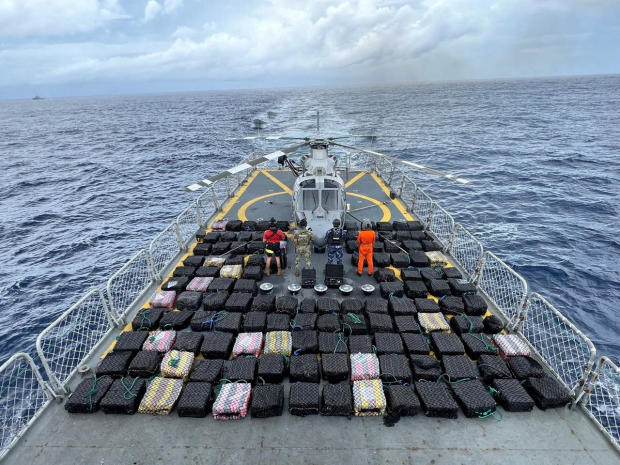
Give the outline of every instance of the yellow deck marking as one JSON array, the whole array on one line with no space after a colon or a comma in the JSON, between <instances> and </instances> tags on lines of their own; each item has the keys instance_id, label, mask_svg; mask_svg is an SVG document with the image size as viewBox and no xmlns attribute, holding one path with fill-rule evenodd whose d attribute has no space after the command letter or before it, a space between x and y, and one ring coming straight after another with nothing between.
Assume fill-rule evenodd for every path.
<instances>
[{"instance_id":1,"label":"yellow deck marking","mask_svg":"<svg viewBox=\"0 0 620 465\"><path fill-rule=\"evenodd\" d=\"M256 197L251 199L242 205L238 210L237 215L239 220L243 221L247 221L246 210L253 204L261 200L271 197L279 195L288 194L287 192L281 191L279 192L271 193Z\"/></svg>"},{"instance_id":2,"label":"yellow deck marking","mask_svg":"<svg viewBox=\"0 0 620 465\"><path fill-rule=\"evenodd\" d=\"M354 177L345 183L345 188L347 188L349 187L356 182L366 174L366 172L360 172Z\"/></svg>"},{"instance_id":3,"label":"yellow deck marking","mask_svg":"<svg viewBox=\"0 0 620 465\"><path fill-rule=\"evenodd\" d=\"M405 219L409 221L413 221L414 217L410 214L402 204L399 199L391 199L392 202ZM386 184L380 179L376 173L372 172L370 174L379 186L389 198L390 196L390 191Z\"/></svg>"},{"instance_id":4,"label":"yellow deck marking","mask_svg":"<svg viewBox=\"0 0 620 465\"><path fill-rule=\"evenodd\" d=\"M256 178L260 172L255 170L248 178L241 187L238 188L233 195L222 208L221 212L215 217L213 221L222 220L230 210Z\"/></svg>"},{"instance_id":5,"label":"yellow deck marking","mask_svg":"<svg viewBox=\"0 0 620 465\"><path fill-rule=\"evenodd\" d=\"M387 206L381 202L375 199L361 194L350 192L346 194L349 196L357 197L375 204L382 210L383 216L380 221L386 222L390 220L391 216L391 212Z\"/></svg>"},{"instance_id":6,"label":"yellow deck marking","mask_svg":"<svg viewBox=\"0 0 620 465\"><path fill-rule=\"evenodd\" d=\"M283 189L288 194L292 195L292 190L285 184L279 180L274 176L272 174L265 170L261 170L260 172L270 179L273 182Z\"/></svg>"}]
</instances>

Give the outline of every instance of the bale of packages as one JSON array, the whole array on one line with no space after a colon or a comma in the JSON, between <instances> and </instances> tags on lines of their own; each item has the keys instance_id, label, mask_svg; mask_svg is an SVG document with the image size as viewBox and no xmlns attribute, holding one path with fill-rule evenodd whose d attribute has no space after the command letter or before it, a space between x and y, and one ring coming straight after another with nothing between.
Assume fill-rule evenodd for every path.
<instances>
[{"instance_id":1,"label":"bale of packages","mask_svg":"<svg viewBox=\"0 0 620 465\"><path fill-rule=\"evenodd\" d=\"M481 354L477 362L478 369L482 378L485 382L489 382L494 379L501 378L512 378L512 374L506 363L498 355Z\"/></svg>"},{"instance_id":2,"label":"bale of packages","mask_svg":"<svg viewBox=\"0 0 620 465\"><path fill-rule=\"evenodd\" d=\"M389 299L389 309L392 315L413 315L417 313L417 310L413 300L407 297L397 298L399 297L393 297Z\"/></svg>"},{"instance_id":3,"label":"bale of packages","mask_svg":"<svg viewBox=\"0 0 620 465\"><path fill-rule=\"evenodd\" d=\"M394 384L385 386L385 393L389 414L392 416L412 416L417 414L421 408L420 402L414 390L413 386L398 384Z\"/></svg>"},{"instance_id":4,"label":"bale of packages","mask_svg":"<svg viewBox=\"0 0 620 465\"><path fill-rule=\"evenodd\" d=\"M258 361L257 370L257 378L262 379L267 383L281 383L283 379L285 371L285 366L284 357L279 354L263 354Z\"/></svg>"},{"instance_id":5,"label":"bale of packages","mask_svg":"<svg viewBox=\"0 0 620 465\"><path fill-rule=\"evenodd\" d=\"M385 354L404 354L404 349L401 337L398 333L394 333L376 332L374 335L376 352L378 355Z\"/></svg>"},{"instance_id":6,"label":"bale of packages","mask_svg":"<svg viewBox=\"0 0 620 465\"><path fill-rule=\"evenodd\" d=\"M430 350L429 340L425 335L417 333L403 333L401 335L407 355L411 356L417 354L429 354Z\"/></svg>"},{"instance_id":7,"label":"bale of packages","mask_svg":"<svg viewBox=\"0 0 620 465\"><path fill-rule=\"evenodd\" d=\"M195 355L199 354L202 343L204 338L203 334L201 334L190 332L178 332L176 339L171 349L186 352L191 352L195 354Z\"/></svg>"},{"instance_id":8,"label":"bale of packages","mask_svg":"<svg viewBox=\"0 0 620 465\"><path fill-rule=\"evenodd\" d=\"M539 408L542 410L549 408L555 408L564 406L571 402L572 400L569 390L558 381L550 376L544 376L542 377L533 377L529 378L525 381L524 386Z\"/></svg>"},{"instance_id":9,"label":"bale of packages","mask_svg":"<svg viewBox=\"0 0 620 465\"><path fill-rule=\"evenodd\" d=\"M247 414L251 393L251 384L243 382L224 383L212 406L213 418L216 420L236 420L244 418Z\"/></svg>"},{"instance_id":10,"label":"bale of packages","mask_svg":"<svg viewBox=\"0 0 620 465\"><path fill-rule=\"evenodd\" d=\"M220 270L220 278L214 278L207 290L212 293L215 292L224 291L230 293L234 284L235 280L234 278L226 277L222 275ZM239 266L237 265L230 265L233 266Z\"/></svg>"},{"instance_id":11,"label":"bale of packages","mask_svg":"<svg viewBox=\"0 0 620 465\"><path fill-rule=\"evenodd\" d=\"M292 340L292 350L294 354L316 354L318 351L318 335L317 331L313 330L298 330L292 332L291 336Z\"/></svg>"},{"instance_id":12,"label":"bale of packages","mask_svg":"<svg viewBox=\"0 0 620 465\"><path fill-rule=\"evenodd\" d=\"M187 285L186 292L190 291L203 293L206 292L214 277L203 277L197 276L192 279ZM202 298L199 302L201 303Z\"/></svg>"},{"instance_id":13,"label":"bale of packages","mask_svg":"<svg viewBox=\"0 0 620 465\"><path fill-rule=\"evenodd\" d=\"M148 378L160 372L159 371L162 356L159 352L153 351L143 351L138 352L134 358L130 362L127 372L128 376L135 377Z\"/></svg>"},{"instance_id":14,"label":"bale of packages","mask_svg":"<svg viewBox=\"0 0 620 465\"><path fill-rule=\"evenodd\" d=\"M430 335L431 342L434 349L435 354L440 357L447 355L461 355L465 353L465 350L462 342L458 335L453 333L433 332Z\"/></svg>"},{"instance_id":15,"label":"bale of packages","mask_svg":"<svg viewBox=\"0 0 620 465\"><path fill-rule=\"evenodd\" d=\"M413 299L418 298L426 298L428 294L428 290L426 285L423 281L415 280L408 281L404 281L404 294L408 297Z\"/></svg>"},{"instance_id":16,"label":"bale of packages","mask_svg":"<svg viewBox=\"0 0 620 465\"><path fill-rule=\"evenodd\" d=\"M485 334L467 333L461 336L467 355L473 359L478 359L483 354L493 355L499 353L497 348Z\"/></svg>"},{"instance_id":17,"label":"bale of packages","mask_svg":"<svg viewBox=\"0 0 620 465\"><path fill-rule=\"evenodd\" d=\"M330 353L347 353L347 344L348 338L343 332L339 331L340 332L319 332L319 351L321 354Z\"/></svg>"},{"instance_id":18,"label":"bale of packages","mask_svg":"<svg viewBox=\"0 0 620 465\"><path fill-rule=\"evenodd\" d=\"M177 412L180 417L185 417L204 418L211 411L212 397L212 385L208 382L201 382L191 381L185 384L177 405Z\"/></svg>"},{"instance_id":19,"label":"bale of packages","mask_svg":"<svg viewBox=\"0 0 620 465\"><path fill-rule=\"evenodd\" d=\"M426 332L437 331L449 331L450 329L449 325L444 317L442 313L418 313L418 320L421 326Z\"/></svg>"},{"instance_id":20,"label":"bale of packages","mask_svg":"<svg viewBox=\"0 0 620 465\"><path fill-rule=\"evenodd\" d=\"M104 413L123 414L134 414L137 410L140 402L146 390L146 380L138 377L125 377L115 381L102 399L100 405L101 409Z\"/></svg>"},{"instance_id":21,"label":"bale of packages","mask_svg":"<svg viewBox=\"0 0 620 465\"><path fill-rule=\"evenodd\" d=\"M321 371L323 379L324 379L332 383L349 380L349 356L345 353L326 353L321 355Z\"/></svg>"},{"instance_id":22,"label":"bale of packages","mask_svg":"<svg viewBox=\"0 0 620 465\"><path fill-rule=\"evenodd\" d=\"M251 355L255 357L259 356L262 350L264 340L262 332L250 332L246 333L238 333L232 352L232 357L237 357L243 355Z\"/></svg>"},{"instance_id":23,"label":"bale of packages","mask_svg":"<svg viewBox=\"0 0 620 465\"><path fill-rule=\"evenodd\" d=\"M293 296L280 296L276 298L275 309L276 313L284 313L289 315L294 316L297 310L299 304L297 298Z\"/></svg>"},{"instance_id":24,"label":"bale of packages","mask_svg":"<svg viewBox=\"0 0 620 465\"><path fill-rule=\"evenodd\" d=\"M290 385L289 398L289 404L288 408L290 414L303 417L309 415L318 414L320 409L320 383L312 383L302 382L300 383L295 383Z\"/></svg>"},{"instance_id":25,"label":"bale of packages","mask_svg":"<svg viewBox=\"0 0 620 465\"><path fill-rule=\"evenodd\" d=\"M275 295L258 294L253 300L250 309L252 311L261 311L269 313L275 310Z\"/></svg>"},{"instance_id":26,"label":"bale of packages","mask_svg":"<svg viewBox=\"0 0 620 465\"><path fill-rule=\"evenodd\" d=\"M113 383L113 379L109 376L93 376L82 381L70 395L64 405L65 410L70 413L92 413L98 410L102 399Z\"/></svg>"},{"instance_id":27,"label":"bale of packages","mask_svg":"<svg viewBox=\"0 0 620 465\"><path fill-rule=\"evenodd\" d=\"M244 381L251 382L255 379L257 360L255 357L239 357L234 359L225 361L222 370L222 378L224 378L233 381Z\"/></svg>"},{"instance_id":28,"label":"bale of packages","mask_svg":"<svg viewBox=\"0 0 620 465\"><path fill-rule=\"evenodd\" d=\"M487 310L487 305L483 298L479 295L463 295L464 310L467 315L477 316L481 316L485 314Z\"/></svg>"},{"instance_id":29,"label":"bale of packages","mask_svg":"<svg viewBox=\"0 0 620 465\"><path fill-rule=\"evenodd\" d=\"M384 354L379 356L379 360L381 379L386 383L411 383L412 379L412 374L407 357L402 354Z\"/></svg>"},{"instance_id":30,"label":"bale of packages","mask_svg":"<svg viewBox=\"0 0 620 465\"><path fill-rule=\"evenodd\" d=\"M241 331L246 332L261 332L265 331L267 317L267 313L262 311L251 311L244 315Z\"/></svg>"},{"instance_id":31,"label":"bale of packages","mask_svg":"<svg viewBox=\"0 0 620 465\"><path fill-rule=\"evenodd\" d=\"M470 418L477 417L485 417L494 412L496 408L496 402L489 392L480 380L475 379L450 384L454 397L461 407L466 417Z\"/></svg>"},{"instance_id":32,"label":"bale of packages","mask_svg":"<svg viewBox=\"0 0 620 465\"><path fill-rule=\"evenodd\" d=\"M440 311L445 314L457 314L464 313L464 305L463 301L461 297L453 296L442 296L439 300Z\"/></svg>"},{"instance_id":33,"label":"bale of packages","mask_svg":"<svg viewBox=\"0 0 620 465\"><path fill-rule=\"evenodd\" d=\"M446 378L451 382L458 380L469 378L478 378L480 375L476 364L471 362L467 356L463 355L446 355L442 357L442 362Z\"/></svg>"},{"instance_id":34,"label":"bale of packages","mask_svg":"<svg viewBox=\"0 0 620 465\"><path fill-rule=\"evenodd\" d=\"M252 390L252 395L250 411L253 418L265 418L282 415L284 400L284 387L280 384L266 384L255 386Z\"/></svg>"},{"instance_id":35,"label":"bale of packages","mask_svg":"<svg viewBox=\"0 0 620 465\"><path fill-rule=\"evenodd\" d=\"M317 306L317 310L319 314L334 313L340 313L340 305L337 299L329 297L319 297L316 304Z\"/></svg>"},{"instance_id":36,"label":"bale of packages","mask_svg":"<svg viewBox=\"0 0 620 465\"><path fill-rule=\"evenodd\" d=\"M200 351L205 358L212 359L228 359L231 351L234 337L232 333L209 332L204 335L204 339Z\"/></svg>"},{"instance_id":37,"label":"bale of packages","mask_svg":"<svg viewBox=\"0 0 620 465\"><path fill-rule=\"evenodd\" d=\"M365 301L365 309L366 313L370 313L387 314L388 312L388 304L387 300L380 298L366 298Z\"/></svg>"},{"instance_id":38,"label":"bale of packages","mask_svg":"<svg viewBox=\"0 0 620 465\"><path fill-rule=\"evenodd\" d=\"M439 306L433 299L429 298L415 298L414 301L418 313L437 313L441 311Z\"/></svg>"},{"instance_id":39,"label":"bale of packages","mask_svg":"<svg viewBox=\"0 0 620 465\"><path fill-rule=\"evenodd\" d=\"M264 353L269 354L271 353L284 355L290 357L292 350L292 346L291 333L288 331L271 331L266 333L265 340Z\"/></svg>"},{"instance_id":40,"label":"bale of packages","mask_svg":"<svg viewBox=\"0 0 620 465\"><path fill-rule=\"evenodd\" d=\"M330 314L323 314L319 315L317 319L316 326L319 331L328 332L332 332L340 330L340 320L338 316L334 314L328 313Z\"/></svg>"},{"instance_id":41,"label":"bale of packages","mask_svg":"<svg viewBox=\"0 0 620 465\"><path fill-rule=\"evenodd\" d=\"M343 314L352 313L358 314L363 313L364 305L361 299L352 297L348 297L343 299L340 305L340 309Z\"/></svg>"},{"instance_id":42,"label":"bale of packages","mask_svg":"<svg viewBox=\"0 0 620 465\"><path fill-rule=\"evenodd\" d=\"M229 295L228 291L218 291L206 295L203 299L203 306L205 311L218 311L223 310L224 306Z\"/></svg>"},{"instance_id":43,"label":"bale of packages","mask_svg":"<svg viewBox=\"0 0 620 465\"><path fill-rule=\"evenodd\" d=\"M453 332L457 334L474 333L478 333L482 332L483 328L483 322L482 317L476 316L469 316L464 314L453 316L450 320L450 326Z\"/></svg>"},{"instance_id":44,"label":"bale of packages","mask_svg":"<svg viewBox=\"0 0 620 465\"><path fill-rule=\"evenodd\" d=\"M145 341L148 336L148 333L141 331L126 331L121 333L117 338L116 342L114 346L114 351L128 351L136 353L141 349Z\"/></svg>"},{"instance_id":45,"label":"bale of packages","mask_svg":"<svg viewBox=\"0 0 620 465\"><path fill-rule=\"evenodd\" d=\"M350 353L351 381L367 379L378 379L380 376L380 369L378 357L373 353Z\"/></svg>"},{"instance_id":46,"label":"bale of packages","mask_svg":"<svg viewBox=\"0 0 620 465\"><path fill-rule=\"evenodd\" d=\"M416 354L410 356L411 366L413 371L414 379L417 381L423 380L430 381L436 381L442 373L442 370L440 362L430 355L426 354Z\"/></svg>"},{"instance_id":47,"label":"bale of packages","mask_svg":"<svg viewBox=\"0 0 620 465\"><path fill-rule=\"evenodd\" d=\"M352 403L351 386L347 381L342 383L334 384L328 384L324 385L322 393L321 414L327 416L350 416L352 412Z\"/></svg>"},{"instance_id":48,"label":"bale of packages","mask_svg":"<svg viewBox=\"0 0 620 465\"><path fill-rule=\"evenodd\" d=\"M290 359L289 372L289 376L290 382L320 382L320 374L318 360L316 354L301 354L299 355L292 355Z\"/></svg>"},{"instance_id":49,"label":"bale of packages","mask_svg":"<svg viewBox=\"0 0 620 465\"><path fill-rule=\"evenodd\" d=\"M315 329L316 325L317 315L313 313L298 313L291 321L291 331L300 330L310 330Z\"/></svg>"},{"instance_id":50,"label":"bale of packages","mask_svg":"<svg viewBox=\"0 0 620 465\"><path fill-rule=\"evenodd\" d=\"M252 299L252 294L244 292L233 292L228 298L224 306L224 310L229 312L233 312L244 313L248 311L250 307Z\"/></svg>"},{"instance_id":51,"label":"bale of packages","mask_svg":"<svg viewBox=\"0 0 620 465\"><path fill-rule=\"evenodd\" d=\"M174 308L174 305L176 301L176 291L156 291L152 296L150 300L150 308L162 308L170 310Z\"/></svg>"},{"instance_id":52,"label":"bale of packages","mask_svg":"<svg viewBox=\"0 0 620 465\"><path fill-rule=\"evenodd\" d=\"M439 382L420 381L415 383L415 387L419 397L420 402L426 416L431 417L436 417L454 419L458 418L458 405L451 395L450 391L445 383Z\"/></svg>"},{"instance_id":53,"label":"bale of packages","mask_svg":"<svg viewBox=\"0 0 620 465\"><path fill-rule=\"evenodd\" d=\"M522 338L515 334L497 334L493 336L493 343L498 347L500 355L504 358L515 356L526 356L530 355L530 350L528 346Z\"/></svg>"},{"instance_id":54,"label":"bale of packages","mask_svg":"<svg viewBox=\"0 0 620 465\"><path fill-rule=\"evenodd\" d=\"M362 380L353 382L352 393L353 391L353 411L356 416L377 416L385 413L387 404L381 380L374 379L372 380Z\"/></svg>"},{"instance_id":55,"label":"bale of packages","mask_svg":"<svg viewBox=\"0 0 620 465\"><path fill-rule=\"evenodd\" d=\"M503 407L506 411L515 412L528 412L532 410L535 404L534 400L532 398L527 392L519 380L515 379L494 379L491 384L492 388L495 390L495 397L499 405Z\"/></svg>"},{"instance_id":56,"label":"bale of packages","mask_svg":"<svg viewBox=\"0 0 620 465\"><path fill-rule=\"evenodd\" d=\"M368 335L351 335L348 339L349 352L352 354L362 353L367 354L373 353L373 340L372 336ZM344 351L346 353L346 346Z\"/></svg>"},{"instance_id":57,"label":"bale of packages","mask_svg":"<svg viewBox=\"0 0 620 465\"><path fill-rule=\"evenodd\" d=\"M172 350L164 355L160 368L161 376L172 378L182 378L185 382L188 378L193 365L195 356L193 352L187 352L175 350Z\"/></svg>"},{"instance_id":58,"label":"bale of packages","mask_svg":"<svg viewBox=\"0 0 620 465\"><path fill-rule=\"evenodd\" d=\"M215 266L202 266L197 269L195 275L196 277L207 278L214 278L219 277L219 272L220 268ZM212 279L207 286L207 290L208 290L208 286L212 283Z\"/></svg>"},{"instance_id":59,"label":"bale of packages","mask_svg":"<svg viewBox=\"0 0 620 465\"><path fill-rule=\"evenodd\" d=\"M252 265L250 266L246 266L243 271L242 278L251 280L258 281L262 280L263 276L263 267L256 265Z\"/></svg>"},{"instance_id":60,"label":"bale of packages","mask_svg":"<svg viewBox=\"0 0 620 465\"><path fill-rule=\"evenodd\" d=\"M168 415L175 405L180 395L183 385L183 380L175 378L155 377L148 384L146 392L141 401L138 409L138 413Z\"/></svg>"},{"instance_id":61,"label":"bale of packages","mask_svg":"<svg viewBox=\"0 0 620 465\"><path fill-rule=\"evenodd\" d=\"M198 382L204 382L213 384L219 380L223 366L224 360L218 359L195 359L194 364L189 377L189 381Z\"/></svg>"},{"instance_id":62,"label":"bale of packages","mask_svg":"<svg viewBox=\"0 0 620 465\"><path fill-rule=\"evenodd\" d=\"M266 328L266 332L275 331L286 331L290 329L290 317L288 314L272 313L267 315Z\"/></svg>"},{"instance_id":63,"label":"bale of packages","mask_svg":"<svg viewBox=\"0 0 620 465\"><path fill-rule=\"evenodd\" d=\"M186 311L174 311L170 312L165 312L165 313L160 320L159 325L162 330L175 330L175 331L183 329L189 326L190 322L194 315L194 312Z\"/></svg>"},{"instance_id":64,"label":"bale of packages","mask_svg":"<svg viewBox=\"0 0 620 465\"><path fill-rule=\"evenodd\" d=\"M420 328L414 315L400 315L394 317L394 324L398 333L420 333Z\"/></svg>"},{"instance_id":65,"label":"bale of packages","mask_svg":"<svg viewBox=\"0 0 620 465\"><path fill-rule=\"evenodd\" d=\"M116 377L121 377L125 375L130 362L133 357L133 352L127 351L114 351L107 354L104 359L100 361L95 369L95 374L99 377L105 376Z\"/></svg>"},{"instance_id":66,"label":"bale of packages","mask_svg":"<svg viewBox=\"0 0 620 465\"><path fill-rule=\"evenodd\" d=\"M530 357L524 356L515 356L509 358L507 362L515 378L522 380L532 377L543 377L545 374L544 370L540 363Z\"/></svg>"},{"instance_id":67,"label":"bale of packages","mask_svg":"<svg viewBox=\"0 0 620 465\"><path fill-rule=\"evenodd\" d=\"M355 335L364 334L368 333L368 326L364 315L351 312L349 312L341 316L342 330L348 334Z\"/></svg>"},{"instance_id":68,"label":"bale of packages","mask_svg":"<svg viewBox=\"0 0 620 465\"><path fill-rule=\"evenodd\" d=\"M394 328L392 320L389 314L384 314L370 313L368 315L369 333L386 332L392 332Z\"/></svg>"},{"instance_id":69,"label":"bale of packages","mask_svg":"<svg viewBox=\"0 0 620 465\"><path fill-rule=\"evenodd\" d=\"M151 331L159 327L159 321L162 316L164 312L163 309L143 308L142 307L132 321L132 331Z\"/></svg>"}]
</instances>

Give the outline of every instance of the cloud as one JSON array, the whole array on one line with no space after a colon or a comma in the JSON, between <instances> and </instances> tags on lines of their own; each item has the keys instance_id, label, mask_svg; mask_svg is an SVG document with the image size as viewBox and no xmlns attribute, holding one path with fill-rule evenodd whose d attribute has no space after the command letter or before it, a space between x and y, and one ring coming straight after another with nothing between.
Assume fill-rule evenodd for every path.
<instances>
[{"instance_id":1,"label":"cloud","mask_svg":"<svg viewBox=\"0 0 620 465\"><path fill-rule=\"evenodd\" d=\"M155 0L148 0L148 1L145 7L143 22L149 22L158 15L162 8L160 4Z\"/></svg>"},{"instance_id":2,"label":"cloud","mask_svg":"<svg viewBox=\"0 0 620 465\"><path fill-rule=\"evenodd\" d=\"M165 0L163 9L164 13L168 14L173 12L183 6L183 0Z\"/></svg>"}]
</instances>

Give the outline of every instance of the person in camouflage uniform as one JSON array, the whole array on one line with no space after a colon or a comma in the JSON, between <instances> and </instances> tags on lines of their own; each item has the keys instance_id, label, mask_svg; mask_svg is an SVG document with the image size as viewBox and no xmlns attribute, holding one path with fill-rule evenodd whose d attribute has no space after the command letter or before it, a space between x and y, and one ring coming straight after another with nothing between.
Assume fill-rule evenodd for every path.
<instances>
[{"instance_id":1,"label":"person in camouflage uniform","mask_svg":"<svg viewBox=\"0 0 620 465\"><path fill-rule=\"evenodd\" d=\"M343 265L343 245L347 238L346 231L341 228L339 219L334 219L333 224L334 227L327 232L325 236L325 241L327 245L327 264L334 264Z\"/></svg>"},{"instance_id":2,"label":"person in camouflage uniform","mask_svg":"<svg viewBox=\"0 0 620 465\"><path fill-rule=\"evenodd\" d=\"M298 228L295 232L293 238L293 242L296 248L295 265L295 276L299 277L300 273L302 260L305 260L305 268L312 268L311 259L311 252L313 236L311 230L306 229L307 221L304 217L298 224Z\"/></svg>"}]
</instances>

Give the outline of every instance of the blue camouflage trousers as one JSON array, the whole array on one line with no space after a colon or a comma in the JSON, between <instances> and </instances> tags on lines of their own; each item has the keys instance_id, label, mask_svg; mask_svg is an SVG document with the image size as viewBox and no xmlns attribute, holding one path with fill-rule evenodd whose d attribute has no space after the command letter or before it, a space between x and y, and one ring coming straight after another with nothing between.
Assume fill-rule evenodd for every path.
<instances>
[{"instance_id":1,"label":"blue camouflage trousers","mask_svg":"<svg viewBox=\"0 0 620 465\"><path fill-rule=\"evenodd\" d=\"M339 264L339 265L343 264L343 247L340 245L327 245L327 263L330 264Z\"/></svg>"}]
</instances>

